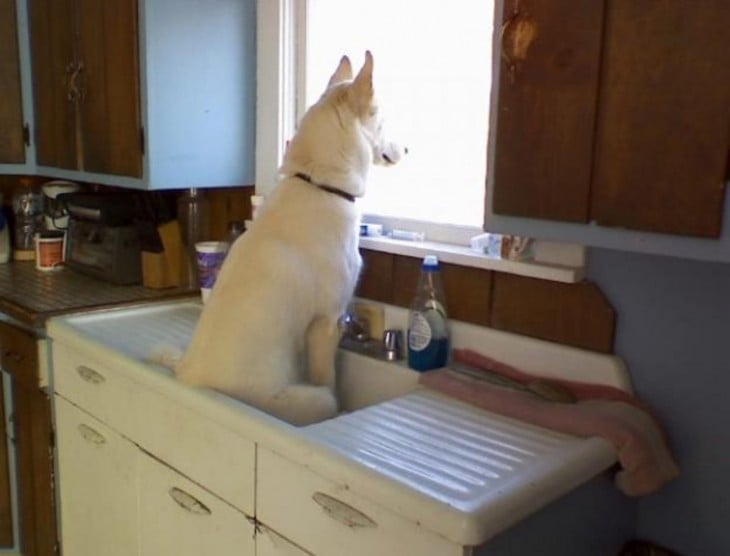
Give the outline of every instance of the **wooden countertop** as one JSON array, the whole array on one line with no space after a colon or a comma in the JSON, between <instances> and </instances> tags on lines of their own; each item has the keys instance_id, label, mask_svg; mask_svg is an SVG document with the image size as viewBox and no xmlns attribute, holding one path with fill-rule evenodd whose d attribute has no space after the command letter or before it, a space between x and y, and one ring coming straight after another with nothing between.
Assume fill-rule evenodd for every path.
<instances>
[{"instance_id":1,"label":"wooden countertop","mask_svg":"<svg viewBox=\"0 0 730 556\"><path fill-rule=\"evenodd\" d=\"M79 273L67 268L51 272L37 271L34 261L24 262L16 261L0 265L0 312L28 327L38 330L44 327L46 319L52 316L84 310L112 306L134 305L141 302L158 301L169 299L199 296L199 291L181 287L158 289L150 289L141 285L125 286L114 285Z\"/></svg>"}]
</instances>

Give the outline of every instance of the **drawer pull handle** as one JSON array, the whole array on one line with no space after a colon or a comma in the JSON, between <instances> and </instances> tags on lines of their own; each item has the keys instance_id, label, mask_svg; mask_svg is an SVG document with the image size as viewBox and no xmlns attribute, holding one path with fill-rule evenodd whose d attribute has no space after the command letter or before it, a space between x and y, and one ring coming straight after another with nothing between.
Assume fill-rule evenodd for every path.
<instances>
[{"instance_id":1,"label":"drawer pull handle","mask_svg":"<svg viewBox=\"0 0 730 556\"><path fill-rule=\"evenodd\" d=\"M191 495L180 488L173 487L169 489L169 494L174 501L182 508L191 513L199 515L211 515L211 511L207 506Z\"/></svg>"},{"instance_id":2,"label":"drawer pull handle","mask_svg":"<svg viewBox=\"0 0 730 556\"><path fill-rule=\"evenodd\" d=\"M321 492L317 492L312 495L312 499L322 508L325 514L351 528L377 528L377 523L365 514L353 507L333 497Z\"/></svg>"},{"instance_id":3,"label":"drawer pull handle","mask_svg":"<svg viewBox=\"0 0 730 556\"><path fill-rule=\"evenodd\" d=\"M82 437L87 441L94 444L98 445L102 445L106 443L105 437L90 426L83 424L78 424L78 430Z\"/></svg>"},{"instance_id":4,"label":"drawer pull handle","mask_svg":"<svg viewBox=\"0 0 730 556\"><path fill-rule=\"evenodd\" d=\"M94 384L100 384L105 382L105 377L93 369L83 365L77 366L77 371L81 378L87 382Z\"/></svg>"}]
</instances>

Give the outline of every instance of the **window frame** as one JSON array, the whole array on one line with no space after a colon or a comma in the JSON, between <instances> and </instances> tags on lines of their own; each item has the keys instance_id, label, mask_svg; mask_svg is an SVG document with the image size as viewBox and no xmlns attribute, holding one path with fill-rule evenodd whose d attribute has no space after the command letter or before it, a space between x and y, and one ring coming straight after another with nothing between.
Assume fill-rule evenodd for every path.
<instances>
[{"instance_id":1,"label":"window frame","mask_svg":"<svg viewBox=\"0 0 730 556\"><path fill-rule=\"evenodd\" d=\"M256 194L266 196L273 190L279 179L278 170L288 138L294 133L298 116L305 110L304 99L296 94L297 89L304 81L303 69L307 50L302 46L306 25L306 0L266 0L257 2L257 71ZM409 242L379 238L363 238L362 245L368 249L414 256L418 256L424 250L441 256L444 261L465 266L484 268L536 277L559 281L574 282L583 279L585 263L585 248L579 245L536 241L535 246L535 261L510 261L491 258L468 250L469 238L484 232L478 227L447 225L404 219L388 218L364 214L363 221L385 224L386 229L399 228L426 233L427 242ZM557 277L554 271L556 266L568 271ZM485 197L488 193L487 180L485 175ZM493 153L490 144L488 157ZM290 70L297 67L296 73Z\"/></svg>"}]
</instances>

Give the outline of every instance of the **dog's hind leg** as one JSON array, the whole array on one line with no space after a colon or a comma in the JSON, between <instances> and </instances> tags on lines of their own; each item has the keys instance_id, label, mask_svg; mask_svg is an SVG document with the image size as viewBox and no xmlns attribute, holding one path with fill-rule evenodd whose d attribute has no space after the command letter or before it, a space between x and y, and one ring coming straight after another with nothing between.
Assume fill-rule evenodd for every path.
<instances>
[{"instance_id":1,"label":"dog's hind leg","mask_svg":"<svg viewBox=\"0 0 730 556\"><path fill-rule=\"evenodd\" d=\"M294 425L301 426L323 421L337 414L338 406L334 394L331 389L325 386L316 386L305 384L291 384L278 393L265 404L264 410Z\"/></svg>"},{"instance_id":2,"label":"dog's hind leg","mask_svg":"<svg viewBox=\"0 0 730 556\"><path fill-rule=\"evenodd\" d=\"M335 358L337 346L340 338L340 333L336 318L322 317L317 317L310 324L307 331L308 369L308 379L311 384L329 387L331 389L335 389Z\"/></svg>"}]
</instances>

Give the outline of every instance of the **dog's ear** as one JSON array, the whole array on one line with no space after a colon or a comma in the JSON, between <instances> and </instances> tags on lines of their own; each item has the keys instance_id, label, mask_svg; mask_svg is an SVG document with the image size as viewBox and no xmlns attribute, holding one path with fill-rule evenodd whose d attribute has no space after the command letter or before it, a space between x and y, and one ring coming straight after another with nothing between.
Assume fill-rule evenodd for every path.
<instances>
[{"instance_id":1,"label":"dog's ear","mask_svg":"<svg viewBox=\"0 0 730 556\"><path fill-rule=\"evenodd\" d=\"M357 76L354 78L353 87L355 89L360 100L369 101L373 95L373 82L372 78L373 68L373 57L369 49L365 54L365 61Z\"/></svg>"},{"instance_id":2,"label":"dog's ear","mask_svg":"<svg viewBox=\"0 0 730 556\"><path fill-rule=\"evenodd\" d=\"M337 68L331 77L328 83L328 88L329 88L338 83L352 79L352 68L350 60L347 56L342 56L339 63Z\"/></svg>"}]
</instances>

